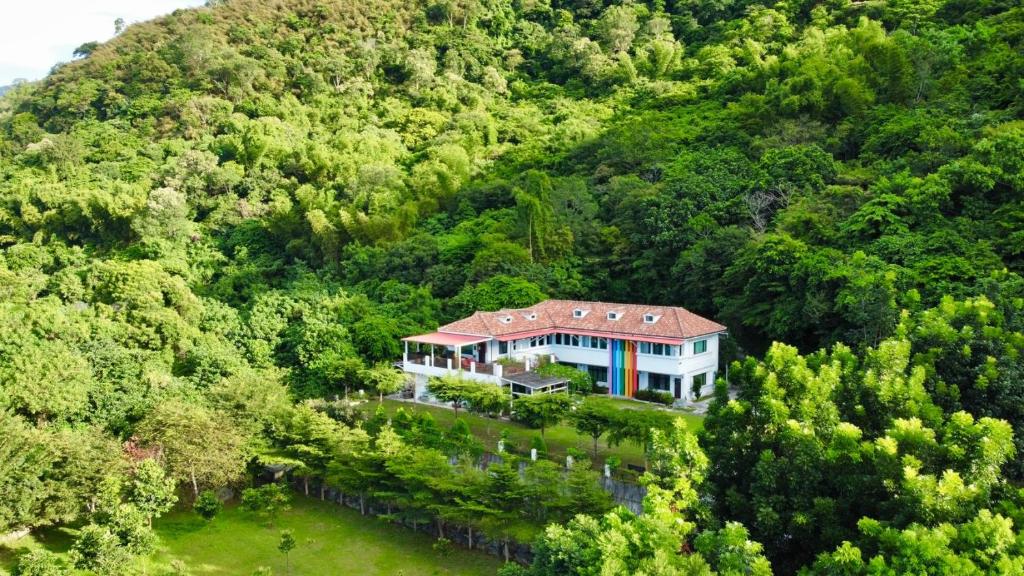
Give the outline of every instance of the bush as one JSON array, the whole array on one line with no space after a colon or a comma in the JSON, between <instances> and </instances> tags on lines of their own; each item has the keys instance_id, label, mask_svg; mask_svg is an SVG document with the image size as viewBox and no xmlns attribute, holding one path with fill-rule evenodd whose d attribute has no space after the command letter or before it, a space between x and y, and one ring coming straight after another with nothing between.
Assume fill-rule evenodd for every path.
<instances>
[{"instance_id":1,"label":"bush","mask_svg":"<svg viewBox=\"0 0 1024 576\"><path fill-rule=\"evenodd\" d=\"M60 576L67 573L67 568L63 563L58 555L43 549L35 549L22 556L13 572L14 576Z\"/></svg>"},{"instance_id":2,"label":"bush","mask_svg":"<svg viewBox=\"0 0 1024 576\"><path fill-rule=\"evenodd\" d=\"M666 405L672 405L675 400L671 393L651 390L636 390L634 397L636 400L640 400L658 403Z\"/></svg>"},{"instance_id":3,"label":"bush","mask_svg":"<svg viewBox=\"0 0 1024 576\"><path fill-rule=\"evenodd\" d=\"M594 387L594 383L589 373L570 366L554 363L548 363L540 366L535 372L542 375L563 378L567 379L569 391L574 394L586 395L590 393Z\"/></svg>"},{"instance_id":4,"label":"bush","mask_svg":"<svg viewBox=\"0 0 1024 576\"><path fill-rule=\"evenodd\" d=\"M451 540L443 537L439 537L433 544L432 547L435 552L444 557L448 556L452 551L453 545Z\"/></svg>"},{"instance_id":5,"label":"bush","mask_svg":"<svg viewBox=\"0 0 1024 576\"><path fill-rule=\"evenodd\" d=\"M210 521L219 514L222 508L222 502L213 490L207 490L202 492L196 500L193 506L194 511L206 521Z\"/></svg>"},{"instance_id":6,"label":"bush","mask_svg":"<svg viewBox=\"0 0 1024 576\"><path fill-rule=\"evenodd\" d=\"M609 392L609 388L606 386L594 384L592 390L592 394L598 394L607 395Z\"/></svg>"},{"instance_id":7,"label":"bush","mask_svg":"<svg viewBox=\"0 0 1024 576\"><path fill-rule=\"evenodd\" d=\"M243 491L241 503L244 508L267 518L271 525L280 511L288 509L291 498L290 494L281 485L272 483L256 488L250 488Z\"/></svg>"},{"instance_id":8,"label":"bush","mask_svg":"<svg viewBox=\"0 0 1024 576\"><path fill-rule=\"evenodd\" d=\"M544 438L536 435L532 437L531 442L530 449L536 449L539 457L546 457L548 450Z\"/></svg>"}]
</instances>

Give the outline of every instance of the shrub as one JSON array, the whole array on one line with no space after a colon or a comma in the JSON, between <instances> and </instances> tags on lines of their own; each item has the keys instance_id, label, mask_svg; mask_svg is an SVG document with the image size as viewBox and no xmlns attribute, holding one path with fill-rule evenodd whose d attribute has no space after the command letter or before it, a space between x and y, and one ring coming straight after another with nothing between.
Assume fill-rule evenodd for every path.
<instances>
[{"instance_id":1,"label":"shrub","mask_svg":"<svg viewBox=\"0 0 1024 576\"><path fill-rule=\"evenodd\" d=\"M535 371L539 374L546 376L552 376L561 378L565 378L568 382L569 391L574 394L586 395L590 393L594 387L594 383L589 373L570 366L550 362L541 366Z\"/></svg>"},{"instance_id":2,"label":"shrub","mask_svg":"<svg viewBox=\"0 0 1024 576\"><path fill-rule=\"evenodd\" d=\"M442 556L448 556L452 551L453 546L452 541L444 537L440 537L433 543L432 547L435 552Z\"/></svg>"},{"instance_id":3,"label":"shrub","mask_svg":"<svg viewBox=\"0 0 1024 576\"><path fill-rule=\"evenodd\" d=\"M67 573L67 568L63 563L58 555L43 549L35 549L22 556L13 572L14 576L60 576Z\"/></svg>"},{"instance_id":4,"label":"shrub","mask_svg":"<svg viewBox=\"0 0 1024 576\"><path fill-rule=\"evenodd\" d=\"M207 490L202 492L196 500L193 506L194 511L206 521L210 521L219 514L222 508L222 502L213 490Z\"/></svg>"},{"instance_id":5,"label":"shrub","mask_svg":"<svg viewBox=\"0 0 1024 576\"><path fill-rule=\"evenodd\" d=\"M634 396L635 399L640 400L658 403L666 405L672 405L674 401L674 398L671 393L652 390L637 390Z\"/></svg>"}]
</instances>

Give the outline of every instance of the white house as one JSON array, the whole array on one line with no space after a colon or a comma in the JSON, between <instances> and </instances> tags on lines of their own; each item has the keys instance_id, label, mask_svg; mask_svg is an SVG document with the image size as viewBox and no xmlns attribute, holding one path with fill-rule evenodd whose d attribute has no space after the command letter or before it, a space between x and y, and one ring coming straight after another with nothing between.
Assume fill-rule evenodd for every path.
<instances>
[{"instance_id":1,"label":"white house","mask_svg":"<svg viewBox=\"0 0 1024 576\"><path fill-rule=\"evenodd\" d=\"M528 371L544 358L588 371L599 385L607 386L611 395L632 397L637 390L657 390L671 393L677 400L688 401L711 393L718 365L719 339L727 332L724 326L678 307L558 300L546 300L528 308L475 313L471 316L440 327L437 332L404 338L403 370L416 376L416 395L421 395L428 377L457 372L468 378L501 384L514 372Z\"/></svg>"}]
</instances>

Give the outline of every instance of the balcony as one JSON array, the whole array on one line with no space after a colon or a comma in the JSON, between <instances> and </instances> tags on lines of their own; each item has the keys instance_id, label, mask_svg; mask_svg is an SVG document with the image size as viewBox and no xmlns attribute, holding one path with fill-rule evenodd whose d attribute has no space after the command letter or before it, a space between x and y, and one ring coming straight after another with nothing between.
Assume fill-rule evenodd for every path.
<instances>
[{"instance_id":1,"label":"balcony","mask_svg":"<svg viewBox=\"0 0 1024 576\"><path fill-rule=\"evenodd\" d=\"M457 375L468 379L500 384L502 375L508 370L515 372L515 367L506 367L500 364L478 363L467 357L455 358L410 353L403 356L402 369L406 372L414 374L421 374L429 377L438 376Z\"/></svg>"}]
</instances>

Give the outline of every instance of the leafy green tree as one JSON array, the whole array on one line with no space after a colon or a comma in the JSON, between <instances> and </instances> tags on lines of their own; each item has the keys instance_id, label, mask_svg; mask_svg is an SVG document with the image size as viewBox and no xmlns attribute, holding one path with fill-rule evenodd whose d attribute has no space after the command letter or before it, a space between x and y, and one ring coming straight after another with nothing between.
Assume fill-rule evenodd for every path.
<instances>
[{"instance_id":1,"label":"leafy green tree","mask_svg":"<svg viewBox=\"0 0 1024 576\"><path fill-rule=\"evenodd\" d=\"M285 557L286 563L286 571L289 575L291 573L290 564L290 552L296 547L297 543L293 533L289 530L281 530L280 539L277 548Z\"/></svg>"},{"instance_id":2,"label":"leafy green tree","mask_svg":"<svg viewBox=\"0 0 1024 576\"><path fill-rule=\"evenodd\" d=\"M139 511L146 515L150 526L154 517L158 517L172 507L177 500L175 492L176 483L173 479L168 477L162 467L154 459L145 459L136 466L134 476L129 487L129 498Z\"/></svg>"},{"instance_id":3,"label":"leafy green tree","mask_svg":"<svg viewBox=\"0 0 1024 576\"><path fill-rule=\"evenodd\" d=\"M513 418L533 428L539 428L543 437L546 428L560 423L569 413L572 403L571 399L566 394L537 394L528 396L522 396L514 400L513 407Z\"/></svg>"},{"instance_id":4,"label":"leafy green tree","mask_svg":"<svg viewBox=\"0 0 1024 576\"><path fill-rule=\"evenodd\" d=\"M171 477L178 482L187 482L192 488L194 497L198 497L201 487L221 487L240 478L244 470L245 458L243 438L230 419L198 404L173 400L161 404L140 423L138 430L141 437L147 442L161 449L165 466Z\"/></svg>"},{"instance_id":5,"label":"leafy green tree","mask_svg":"<svg viewBox=\"0 0 1024 576\"><path fill-rule=\"evenodd\" d=\"M280 512L289 509L291 497L286 488L276 483L271 483L255 488L248 488L243 491L241 501L243 507L248 510L266 518L269 526L273 524Z\"/></svg>"},{"instance_id":6,"label":"leafy green tree","mask_svg":"<svg viewBox=\"0 0 1024 576\"><path fill-rule=\"evenodd\" d=\"M380 402L382 403L384 395L391 395L401 390L407 384L406 375L387 364L378 364L372 368L361 371L360 375L368 385L378 392Z\"/></svg>"},{"instance_id":7,"label":"leafy green tree","mask_svg":"<svg viewBox=\"0 0 1024 576\"><path fill-rule=\"evenodd\" d=\"M590 436L593 440L593 458L596 459L598 455L598 440L611 428L613 416L612 411L616 409L597 399L588 398L576 406L570 417L575 429L578 433Z\"/></svg>"}]
</instances>

